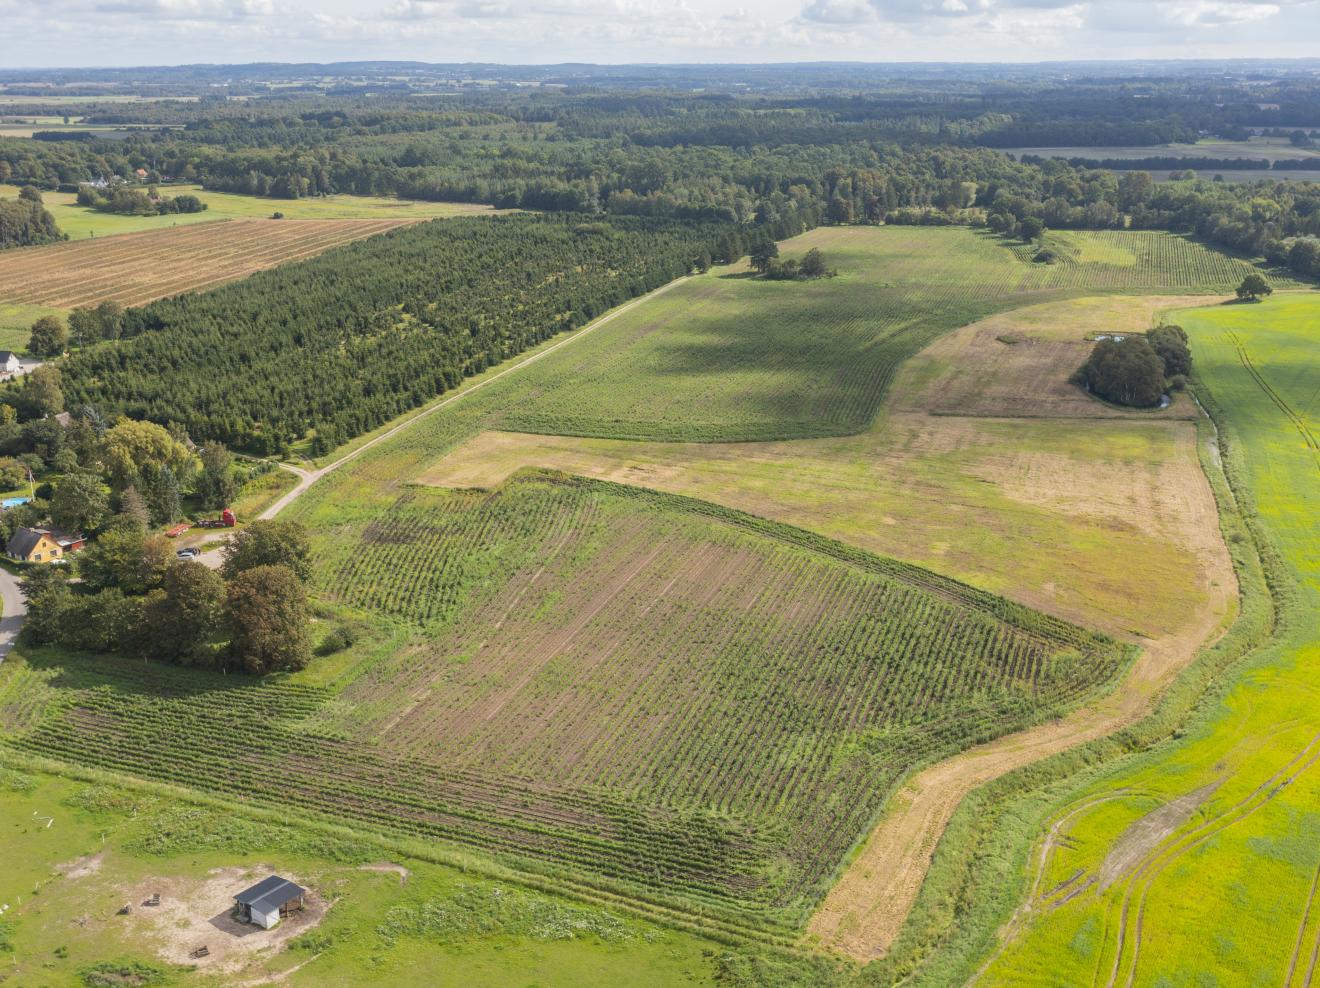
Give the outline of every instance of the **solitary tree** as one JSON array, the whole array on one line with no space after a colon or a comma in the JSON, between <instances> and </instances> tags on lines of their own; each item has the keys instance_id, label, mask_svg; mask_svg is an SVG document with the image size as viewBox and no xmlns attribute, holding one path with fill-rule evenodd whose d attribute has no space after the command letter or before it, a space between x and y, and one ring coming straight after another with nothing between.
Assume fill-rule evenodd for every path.
<instances>
[{"instance_id":1,"label":"solitary tree","mask_svg":"<svg viewBox=\"0 0 1320 988\"><path fill-rule=\"evenodd\" d=\"M763 240L753 246L749 254L750 262L753 268L760 273L765 273L769 266L771 261L779 256L778 244L770 240Z\"/></svg>"},{"instance_id":2,"label":"solitary tree","mask_svg":"<svg viewBox=\"0 0 1320 988\"><path fill-rule=\"evenodd\" d=\"M28 348L33 353L41 356L52 357L62 354L69 344L69 332L63 321L58 316L43 316L32 325Z\"/></svg>"},{"instance_id":3,"label":"solitary tree","mask_svg":"<svg viewBox=\"0 0 1320 988\"><path fill-rule=\"evenodd\" d=\"M311 576L310 545L305 528L297 522L281 520L259 520L252 523L229 539L223 549L224 556L223 571L226 578L232 580L244 571L258 567L276 565L287 567L299 580L306 580Z\"/></svg>"},{"instance_id":4,"label":"solitary tree","mask_svg":"<svg viewBox=\"0 0 1320 988\"><path fill-rule=\"evenodd\" d=\"M1031 242L1040 238L1045 233L1045 224L1039 217L1027 216L1020 221L1019 228L1019 235L1023 241Z\"/></svg>"},{"instance_id":5,"label":"solitary tree","mask_svg":"<svg viewBox=\"0 0 1320 988\"><path fill-rule=\"evenodd\" d=\"M1272 286L1258 273L1253 272L1247 275L1239 286L1236 291L1237 298L1241 301L1257 301L1260 297L1271 295L1273 291Z\"/></svg>"},{"instance_id":6,"label":"solitary tree","mask_svg":"<svg viewBox=\"0 0 1320 988\"><path fill-rule=\"evenodd\" d=\"M108 515L108 500L102 486L101 479L94 473L80 471L69 474L60 480L56 486L51 501L51 518L55 525L73 531L98 528Z\"/></svg>"}]
</instances>

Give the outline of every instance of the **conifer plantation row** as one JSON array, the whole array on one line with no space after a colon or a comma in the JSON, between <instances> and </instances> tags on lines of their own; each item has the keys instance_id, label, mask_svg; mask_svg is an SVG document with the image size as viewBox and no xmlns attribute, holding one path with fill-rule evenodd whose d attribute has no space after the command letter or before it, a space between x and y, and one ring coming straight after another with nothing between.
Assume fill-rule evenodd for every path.
<instances>
[{"instance_id":1,"label":"conifer plantation row","mask_svg":"<svg viewBox=\"0 0 1320 988\"><path fill-rule=\"evenodd\" d=\"M709 262L712 251L741 251L726 225L624 217L585 222L581 216L514 215L436 221L378 236L298 265L280 267L204 294L183 295L127 312L122 341L78 352L62 364L66 402L187 427L189 434L260 454L275 453L312 431L319 450L363 433L457 385L463 379Z\"/></svg>"}]
</instances>

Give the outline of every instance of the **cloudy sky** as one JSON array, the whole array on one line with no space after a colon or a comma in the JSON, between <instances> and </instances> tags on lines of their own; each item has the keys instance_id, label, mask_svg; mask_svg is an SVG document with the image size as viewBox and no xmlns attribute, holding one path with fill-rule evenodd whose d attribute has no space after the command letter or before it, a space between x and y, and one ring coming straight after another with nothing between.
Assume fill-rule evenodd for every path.
<instances>
[{"instance_id":1,"label":"cloudy sky","mask_svg":"<svg viewBox=\"0 0 1320 988\"><path fill-rule=\"evenodd\" d=\"M392 58L445 62L727 62L827 60L907 61L914 60L1018 61L1145 57L1320 56L1320 0L0 0L0 65L7 67L162 64L194 62L303 61Z\"/></svg>"}]
</instances>

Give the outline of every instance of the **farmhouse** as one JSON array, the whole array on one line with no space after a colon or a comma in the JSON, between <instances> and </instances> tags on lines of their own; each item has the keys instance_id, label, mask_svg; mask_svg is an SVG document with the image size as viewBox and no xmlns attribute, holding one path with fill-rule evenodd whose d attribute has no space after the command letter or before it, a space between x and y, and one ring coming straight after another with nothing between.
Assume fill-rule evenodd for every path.
<instances>
[{"instance_id":1,"label":"farmhouse","mask_svg":"<svg viewBox=\"0 0 1320 988\"><path fill-rule=\"evenodd\" d=\"M20 371L22 367L21 362L16 354L8 350L0 350L0 373L11 374Z\"/></svg>"},{"instance_id":2,"label":"farmhouse","mask_svg":"<svg viewBox=\"0 0 1320 988\"><path fill-rule=\"evenodd\" d=\"M81 534L71 534L52 528L37 528L19 527L6 545L6 553L10 558L24 562L47 563L56 561L84 547L86 538Z\"/></svg>"},{"instance_id":3,"label":"farmhouse","mask_svg":"<svg viewBox=\"0 0 1320 988\"><path fill-rule=\"evenodd\" d=\"M305 889L290 881L279 876L272 875L235 896L234 913L238 919L269 930L292 911L302 909L304 905Z\"/></svg>"}]
</instances>

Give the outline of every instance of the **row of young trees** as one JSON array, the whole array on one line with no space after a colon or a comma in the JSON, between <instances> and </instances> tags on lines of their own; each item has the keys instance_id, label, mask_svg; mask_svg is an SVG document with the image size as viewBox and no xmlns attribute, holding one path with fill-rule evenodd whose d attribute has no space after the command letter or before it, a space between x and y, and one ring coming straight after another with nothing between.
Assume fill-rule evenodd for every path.
<instances>
[{"instance_id":1,"label":"row of young trees","mask_svg":"<svg viewBox=\"0 0 1320 988\"><path fill-rule=\"evenodd\" d=\"M62 362L62 391L72 406L93 405L106 413L177 424L197 441L215 441L261 454L276 453L310 431L331 445L363 433L459 384L464 378L711 261L740 258L750 242L802 232L805 217L754 227L632 218L598 219L520 214L503 217L456 219L410 227L348 246L301 264L277 268L201 295L186 295L122 313L119 343L76 351ZM42 410L24 397L23 386L12 386L5 397L29 417Z\"/></svg>"},{"instance_id":2,"label":"row of young trees","mask_svg":"<svg viewBox=\"0 0 1320 988\"><path fill-rule=\"evenodd\" d=\"M256 522L235 534L224 547L224 562L219 573L198 562L177 559L165 537L147 535L145 527L129 512L123 512L94 542L75 557L80 582L72 584L64 566L34 566L25 574L20 587L29 607L23 635L34 644L54 644L81 650L132 654L193 666L241 670L254 674L301 669L311 657L306 581L310 574L308 539L300 524L280 521Z\"/></svg>"}]
</instances>

